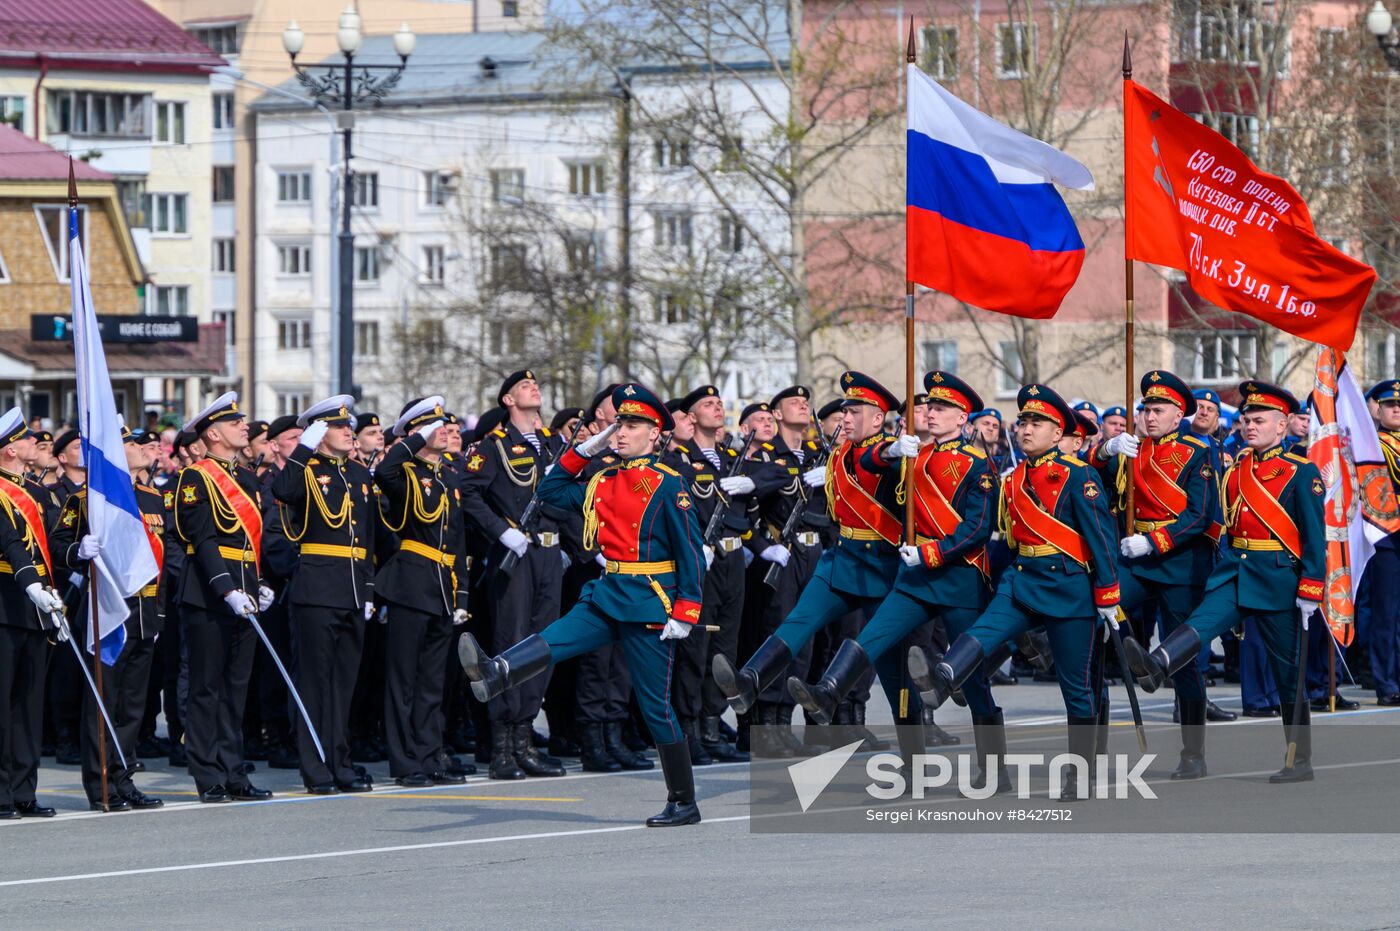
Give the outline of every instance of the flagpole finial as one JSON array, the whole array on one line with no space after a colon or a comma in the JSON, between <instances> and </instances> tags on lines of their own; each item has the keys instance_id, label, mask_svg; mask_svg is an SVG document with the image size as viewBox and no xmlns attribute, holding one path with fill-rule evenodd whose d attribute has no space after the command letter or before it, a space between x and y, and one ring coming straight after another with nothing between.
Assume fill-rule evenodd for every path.
<instances>
[{"instance_id":1,"label":"flagpole finial","mask_svg":"<svg viewBox=\"0 0 1400 931\"><path fill-rule=\"evenodd\" d=\"M1133 71L1129 39L1127 29L1124 34L1122 73L1125 80L1131 79Z\"/></svg>"},{"instance_id":2,"label":"flagpole finial","mask_svg":"<svg viewBox=\"0 0 1400 931\"><path fill-rule=\"evenodd\" d=\"M70 208L74 208L78 206L78 200L75 177L74 162L70 155L69 160L68 189L68 199Z\"/></svg>"},{"instance_id":3,"label":"flagpole finial","mask_svg":"<svg viewBox=\"0 0 1400 931\"><path fill-rule=\"evenodd\" d=\"M912 14L909 19L909 24L907 45L906 52L906 61L909 63L915 63L917 59L916 50L914 19Z\"/></svg>"}]
</instances>

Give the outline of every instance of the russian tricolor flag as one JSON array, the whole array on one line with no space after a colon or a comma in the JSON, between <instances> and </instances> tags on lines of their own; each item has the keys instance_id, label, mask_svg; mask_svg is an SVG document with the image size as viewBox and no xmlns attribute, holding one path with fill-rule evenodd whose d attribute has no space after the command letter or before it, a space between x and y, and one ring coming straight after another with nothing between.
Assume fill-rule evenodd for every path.
<instances>
[{"instance_id":1,"label":"russian tricolor flag","mask_svg":"<svg viewBox=\"0 0 1400 931\"><path fill-rule=\"evenodd\" d=\"M993 120L952 95L913 64L908 65L907 180L907 277L912 281L987 310L1030 318L1053 317L1083 265L1085 247L1075 223L1053 183L1079 190L1093 189L1093 178L1085 166L1059 150Z\"/></svg>"}]
</instances>

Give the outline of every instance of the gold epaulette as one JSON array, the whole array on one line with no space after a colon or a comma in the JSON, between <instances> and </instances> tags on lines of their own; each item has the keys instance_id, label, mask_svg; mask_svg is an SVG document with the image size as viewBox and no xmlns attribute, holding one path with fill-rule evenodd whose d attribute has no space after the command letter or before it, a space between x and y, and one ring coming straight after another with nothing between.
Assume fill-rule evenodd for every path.
<instances>
[{"instance_id":1,"label":"gold epaulette","mask_svg":"<svg viewBox=\"0 0 1400 931\"><path fill-rule=\"evenodd\" d=\"M541 427L539 430L540 434L546 437L553 435L550 429L546 427Z\"/></svg>"},{"instance_id":2,"label":"gold epaulette","mask_svg":"<svg viewBox=\"0 0 1400 931\"><path fill-rule=\"evenodd\" d=\"M506 435L505 429L498 427L492 431L490 435L500 438L504 438Z\"/></svg>"},{"instance_id":3,"label":"gold epaulette","mask_svg":"<svg viewBox=\"0 0 1400 931\"><path fill-rule=\"evenodd\" d=\"M1178 439L1183 442L1189 443L1200 448L1209 448L1209 444L1201 438L1193 434L1182 434Z\"/></svg>"},{"instance_id":4,"label":"gold epaulette","mask_svg":"<svg viewBox=\"0 0 1400 931\"><path fill-rule=\"evenodd\" d=\"M660 461L652 463L652 468L665 474L680 478L681 474Z\"/></svg>"},{"instance_id":5,"label":"gold epaulette","mask_svg":"<svg viewBox=\"0 0 1400 931\"><path fill-rule=\"evenodd\" d=\"M1306 457L1290 451L1284 454L1284 457L1300 464L1308 464L1312 461Z\"/></svg>"},{"instance_id":6,"label":"gold epaulette","mask_svg":"<svg viewBox=\"0 0 1400 931\"><path fill-rule=\"evenodd\" d=\"M772 444L767 442L761 443L761 448L765 450L771 452L774 448Z\"/></svg>"},{"instance_id":7,"label":"gold epaulette","mask_svg":"<svg viewBox=\"0 0 1400 931\"><path fill-rule=\"evenodd\" d=\"M964 444L960 451L979 459L986 459L986 454L979 448L971 444Z\"/></svg>"},{"instance_id":8,"label":"gold epaulette","mask_svg":"<svg viewBox=\"0 0 1400 931\"><path fill-rule=\"evenodd\" d=\"M151 485L136 483L135 487L141 490L153 493L160 494L159 490Z\"/></svg>"},{"instance_id":9,"label":"gold epaulette","mask_svg":"<svg viewBox=\"0 0 1400 931\"><path fill-rule=\"evenodd\" d=\"M1075 456L1067 454L1065 454L1060 457L1060 461L1071 465L1082 466L1086 466L1085 462Z\"/></svg>"}]
</instances>

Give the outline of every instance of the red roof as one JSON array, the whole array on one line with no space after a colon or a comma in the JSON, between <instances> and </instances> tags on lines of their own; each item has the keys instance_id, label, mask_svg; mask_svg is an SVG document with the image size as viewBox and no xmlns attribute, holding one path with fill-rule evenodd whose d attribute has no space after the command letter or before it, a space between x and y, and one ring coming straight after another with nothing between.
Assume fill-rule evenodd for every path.
<instances>
[{"instance_id":1,"label":"red roof","mask_svg":"<svg viewBox=\"0 0 1400 931\"><path fill-rule=\"evenodd\" d=\"M40 181L67 180L69 168L69 157L50 146L29 137L9 126L0 126L0 180ZM112 181L114 177L76 158L73 162L75 178L80 181Z\"/></svg>"},{"instance_id":2,"label":"red roof","mask_svg":"<svg viewBox=\"0 0 1400 931\"><path fill-rule=\"evenodd\" d=\"M139 65L149 70L196 70L225 64L224 60L173 22L139 0L0 0L0 67L36 64L41 54L52 67L74 66L103 67Z\"/></svg>"}]
</instances>

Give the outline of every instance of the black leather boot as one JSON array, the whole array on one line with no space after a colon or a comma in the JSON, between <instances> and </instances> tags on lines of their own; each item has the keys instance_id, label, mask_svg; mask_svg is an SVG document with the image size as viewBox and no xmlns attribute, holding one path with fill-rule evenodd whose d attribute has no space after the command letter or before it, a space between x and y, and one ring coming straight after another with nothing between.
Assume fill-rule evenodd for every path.
<instances>
[{"instance_id":1,"label":"black leather boot","mask_svg":"<svg viewBox=\"0 0 1400 931\"><path fill-rule=\"evenodd\" d=\"M1021 654L1036 671L1043 672L1050 672L1053 667L1053 656L1049 646L1048 636L1043 630L1027 631L1015 639L1016 646Z\"/></svg>"},{"instance_id":2,"label":"black leather boot","mask_svg":"<svg viewBox=\"0 0 1400 931\"><path fill-rule=\"evenodd\" d=\"M1179 700L1183 748L1180 755L1179 765L1170 775L1171 780L1186 780L1203 778L1208 774L1204 756L1205 730L1207 707L1205 700Z\"/></svg>"},{"instance_id":3,"label":"black leather boot","mask_svg":"<svg viewBox=\"0 0 1400 931\"><path fill-rule=\"evenodd\" d=\"M986 788L992 779L995 783L994 794L1001 794L1014 789L1005 767L1007 748L1003 711L999 709L991 715L973 715L973 732L980 772L979 789ZM995 756L995 765L990 761Z\"/></svg>"},{"instance_id":4,"label":"black leather boot","mask_svg":"<svg viewBox=\"0 0 1400 931\"><path fill-rule=\"evenodd\" d=\"M798 738L792 729L794 706L785 704L775 704L775 710L776 714L775 719L777 739L792 752L792 756L799 757L817 756L828 748L810 745Z\"/></svg>"},{"instance_id":5,"label":"black leather boot","mask_svg":"<svg viewBox=\"0 0 1400 931\"><path fill-rule=\"evenodd\" d=\"M603 741L607 755L625 770L634 771L642 771L654 769L654 764L649 758L630 749L623 740L623 721L613 720L602 724Z\"/></svg>"},{"instance_id":6,"label":"black leather boot","mask_svg":"<svg viewBox=\"0 0 1400 931\"><path fill-rule=\"evenodd\" d=\"M775 636L769 636L742 667L736 670L731 662L721 654L716 654L712 663L712 673L715 683L737 714L748 711L756 702L758 694L774 682L791 663L792 655L786 644Z\"/></svg>"},{"instance_id":7,"label":"black leather boot","mask_svg":"<svg viewBox=\"0 0 1400 931\"><path fill-rule=\"evenodd\" d=\"M889 742L879 737L866 727L866 703L852 700L849 704L849 720L850 730L853 737L859 737L864 741L861 748L862 752L882 751L890 748Z\"/></svg>"},{"instance_id":8,"label":"black leather boot","mask_svg":"<svg viewBox=\"0 0 1400 931\"><path fill-rule=\"evenodd\" d=\"M966 633L956 639L944 656L936 660L935 664L931 669L927 657L921 647L911 647L908 656L908 669L914 684L918 689L925 704L935 708L941 706L982 663L984 655L980 644Z\"/></svg>"},{"instance_id":9,"label":"black leather boot","mask_svg":"<svg viewBox=\"0 0 1400 931\"><path fill-rule=\"evenodd\" d=\"M749 754L736 750L732 744L722 738L720 727L721 721L719 715L702 715L700 722L700 738L705 750L716 762L744 762L749 760Z\"/></svg>"},{"instance_id":10,"label":"black leather boot","mask_svg":"<svg viewBox=\"0 0 1400 931\"><path fill-rule=\"evenodd\" d=\"M778 706L771 702L760 701L755 704L751 712L751 732L750 745L752 754L765 759L790 759L795 755L793 749L778 737Z\"/></svg>"},{"instance_id":11,"label":"black leather boot","mask_svg":"<svg viewBox=\"0 0 1400 931\"><path fill-rule=\"evenodd\" d=\"M1175 629L1150 654L1131 636L1122 639L1129 666L1136 677L1141 688L1148 693L1156 692L1171 675L1195 659L1201 647L1200 634L1193 628L1184 624Z\"/></svg>"},{"instance_id":12,"label":"black leather boot","mask_svg":"<svg viewBox=\"0 0 1400 931\"><path fill-rule=\"evenodd\" d=\"M1295 732L1293 724L1295 710L1292 703L1281 702L1282 719L1286 740L1297 742L1291 766L1285 757L1285 767L1269 777L1271 784L1283 784L1313 781L1314 773L1310 760L1311 754L1310 712L1306 698L1302 698L1301 720Z\"/></svg>"},{"instance_id":13,"label":"black leather boot","mask_svg":"<svg viewBox=\"0 0 1400 931\"><path fill-rule=\"evenodd\" d=\"M671 743L657 744L657 749L668 793L666 805L662 812L647 819L646 827L664 827L679 826L700 823L701 817L696 801L690 750L684 740Z\"/></svg>"},{"instance_id":14,"label":"black leather boot","mask_svg":"<svg viewBox=\"0 0 1400 931\"><path fill-rule=\"evenodd\" d=\"M961 745L961 738L948 732L936 724L934 717L934 708L928 705L924 705L921 712L921 719L924 725L926 746L931 747Z\"/></svg>"},{"instance_id":15,"label":"black leather boot","mask_svg":"<svg viewBox=\"0 0 1400 931\"><path fill-rule=\"evenodd\" d=\"M900 768L907 780L906 793L912 795L912 787L915 776L914 763L916 757L924 754L925 748L923 727L920 720L900 720L896 719L896 734L898 749L902 762Z\"/></svg>"},{"instance_id":16,"label":"black leather boot","mask_svg":"<svg viewBox=\"0 0 1400 931\"><path fill-rule=\"evenodd\" d=\"M527 776L540 777L558 777L566 774L564 767L556 761L552 762L542 757L534 742L533 728L529 722L515 724L512 730L515 761Z\"/></svg>"},{"instance_id":17,"label":"black leather boot","mask_svg":"<svg viewBox=\"0 0 1400 931\"><path fill-rule=\"evenodd\" d=\"M810 685L800 677L790 676L787 683L788 691L803 708L809 720L817 724L824 725L832 723L836 707L871 665L865 650L856 641L848 639L841 643L827 668L817 683Z\"/></svg>"},{"instance_id":18,"label":"black leather boot","mask_svg":"<svg viewBox=\"0 0 1400 931\"><path fill-rule=\"evenodd\" d=\"M526 778L526 774L517 763L514 753L513 728L506 722L492 722L492 754L489 770L489 778L500 780L517 780Z\"/></svg>"},{"instance_id":19,"label":"black leather boot","mask_svg":"<svg viewBox=\"0 0 1400 931\"><path fill-rule=\"evenodd\" d=\"M1064 783L1062 789L1061 800L1068 801L1093 798L1094 772L1096 764L1096 747L1098 736L1098 718L1069 716L1067 720L1068 725L1068 750L1071 755L1081 758L1087 763L1087 779L1081 788L1076 768L1071 767L1066 769Z\"/></svg>"},{"instance_id":20,"label":"black leather boot","mask_svg":"<svg viewBox=\"0 0 1400 931\"><path fill-rule=\"evenodd\" d=\"M594 722L581 723L581 748L580 761L584 772L619 772L622 768L621 764L605 750L603 724Z\"/></svg>"},{"instance_id":21,"label":"black leather boot","mask_svg":"<svg viewBox=\"0 0 1400 931\"><path fill-rule=\"evenodd\" d=\"M498 696L508 689L546 671L551 664L549 644L539 635L532 635L507 649L497 657L488 657L471 634L465 631L459 638L458 656L476 699L484 703ZM533 737L526 727L527 737Z\"/></svg>"},{"instance_id":22,"label":"black leather boot","mask_svg":"<svg viewBox=\"0 0 1400 931\"><path fill-rule=\"evenodd\" d=\"M681 718L679 722L689 750L691 763L694 766L711 765L715 761L706 750L699 736L697 719L692 718Z\"/></svg>"}]
</instances>

